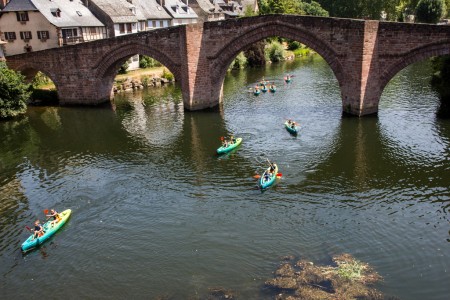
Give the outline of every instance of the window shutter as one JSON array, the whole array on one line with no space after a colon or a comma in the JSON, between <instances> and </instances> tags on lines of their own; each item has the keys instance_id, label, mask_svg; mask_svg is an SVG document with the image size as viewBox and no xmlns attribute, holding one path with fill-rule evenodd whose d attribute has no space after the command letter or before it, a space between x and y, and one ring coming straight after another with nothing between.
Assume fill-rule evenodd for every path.
<instances>
[{"instance_id":1,"label":"window shutter","mask_svg":"<svg viewBox=\"0 0 450 300\"><path fill-rule=\"evenodd\" d=\"M39 31L37 31L37 35L38 39L41 39L41 32Z\"/></svg>"},{"instance_id":2,"label":"window shutter","mask_svg":"<svg viewBox=\"0 0 450 300\"><path fill-rule=\"evenodd\" d=\"M29 31L29 39L32 39L32 33L33 32Z\"/></svg>"},{"instance_id":3,"label":"window shutter","mask_svg":"<svg viewBox=\"0 0 450 300\"><path fill-rule=\"evenodd\" d=\"M23 41L24 37L24 32L20 32L20 37Z\"/></svg>"},{"instance_id":4,"label":"window shutter","mask_svg":"<svg viewBox=\"0 0 450 300\"><path fill-rule=\"evenodd\" d=\"M16 12L17 21L20 21L20 16L19 12Z\"/></svg>"}]
</instances>

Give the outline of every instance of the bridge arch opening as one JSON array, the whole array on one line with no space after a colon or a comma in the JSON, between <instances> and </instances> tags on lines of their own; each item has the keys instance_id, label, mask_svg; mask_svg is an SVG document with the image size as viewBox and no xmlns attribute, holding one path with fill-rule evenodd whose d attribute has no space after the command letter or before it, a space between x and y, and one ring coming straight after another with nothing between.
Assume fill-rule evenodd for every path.
<instances>
[{"instance_id":1,"label":"bridge arch opening","mask_svg":"<svg viewBox=\"0 0 450 300\"><path fill-rule=\"evenodd\" d=\"M21 74L25 76L26 82L32 84L32 92L30 102L37 104L58 104L58 82L53 79L58 77L53 74L46 69L39 65L28 65L30 64L21 66L17 69Z\"/></svg>"},{"instance_id":2,"label":"bridge arch opening","mask_svg":"<svg viewBox=\"0 0 450 300\"><path fill-rule=\"evenodd\" d=\"M114 92L118 92L129 89L140 88L145 86L158 85L162 82L167 82L180 81L181 77L180 72L180 66L165 54L152 46L145 46L138 44L126 44L128 45L116 48L100 59L95 65L96 73L94 75L101 83L99 87L99 93L105 97L109 97L112 101Z\"/></svg>"},{"instance_id":3,"label":"bridge arch opening","mask_svg":"<svg viewBox=\"0 0 450 300\"><path fill-rule=\"evenodd\" d=\"M331 69L338 82L340 88L342 87L344 78L343 66L339 60L337 52L328 44L307 30L302 30L287 23L279 22L274 22L269 24L265 23L258 27L254 28L232 40L211 56L214 60L211 70L213 70L212 78L217 78L213 84L213 93L217 93L215 97L222 100L223 84L228 68L235 58L243 51L247 50L254 44L258 42L273 38L279 38L287 40L295 41L302 44L311 49L323 58Z\"/></svg>"},{"instance_id":4,"label":"bridge arch opening","mask_svg":"<svg viewBox=\"0 0 450 300\"><path fill-rule=\"evenodd\" d=\"M450 55L450 43L448 42L443 42L431 44L413 49L400 58L394 63L386 67L380 77L380 101L379 105L380 111L383 111L385 106L383 102L395 88L401 80L402 77L412 72L416 72L418 68L426 68L425 74L426 78L418 82L419 85L426 85L433 93L437 93L431 83L432 75L437 71L432 68L432 59L436 58L437 59ZM437 115L447 115L446 99L441 99L441 95L438 95L439 101L437 109ZM421 91L415 94L413 89L410 94L411 99L416 99L421 98ZM420 74L419 76L413 76L416 78L424 78L424 74Z\"/></svg>"}]
</instances>

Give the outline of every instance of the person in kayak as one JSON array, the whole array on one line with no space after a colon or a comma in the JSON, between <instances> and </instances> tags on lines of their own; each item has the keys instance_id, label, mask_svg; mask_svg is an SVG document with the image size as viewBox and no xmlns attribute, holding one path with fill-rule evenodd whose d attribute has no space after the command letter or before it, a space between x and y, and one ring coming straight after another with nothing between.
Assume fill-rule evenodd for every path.
<instances>
[{"instance_id":1,"label":"person in kayak","mask_svg":"<svg viewBox=\"0 0 450 300\"><path fill-rule=\"evenodd\" d=\"M49 215L45 215L47 216L45 217L52 218L54 219L51 221L51 224L52 226L57 223L61 220L61 218L57 212L55 211L57 210L51 209Z\"/></svg>"},{"instance_id":2,"label":"person in kayak","mask_svg":"<svg viewBox=\"0 0 450 300\"><path fill-rule=\"evenodd\" d=\"M272 174L275 170L275 163L270 163L270 167L269 172Z\"/></svg>"},{"instance_id":3,"label":"person in kayak","mask_svg":"<svg viewBox=\"0 0 450 300\"><path fill-rule=\"evenodd\" d=\"M44 230L43 226L41 225L39 220L36 220L34 224L34 235L33 239L34 239L41 236L45 233Z\"/></svg>"},{"instance_id":4,"label":"person in kayak","mask_svg":"<svg viewBox=\"0 0 450 300\"><path fill-rule=\"evenodd\" d=\"M264 181L268 181L270 178L269 172L266 171L264 174Z\"/></svg>"}]
</instances>

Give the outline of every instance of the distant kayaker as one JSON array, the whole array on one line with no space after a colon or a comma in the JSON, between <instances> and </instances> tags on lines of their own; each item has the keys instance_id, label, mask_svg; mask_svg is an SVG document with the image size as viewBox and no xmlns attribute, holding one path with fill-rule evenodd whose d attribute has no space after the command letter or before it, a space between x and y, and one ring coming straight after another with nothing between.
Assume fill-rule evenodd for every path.
<instances>
[{"instance_id":1,"label":"distant kayaker","mask_svg":"<svg viewBox=\"0 0 450 300\"><path fill-rule=\"evenodd\" d=\"M57 212L55 211L57 210L51 209L49 215L47 215L45 216L49 218L53 218L53 219L51 223L52 226L57 223L61 220L61 218Z\"/></svg>"},{"instance_id":2,"label":"distant kayaker","mask_svg":"<svg viewBox=\"0 0 450 300\"><path fill-rule=\"evenodd\" d=\"M34 239L41 236L45 233L44 230L44 229L40 223L40 220L36 220L34 224L34 237L33 237Z\"/></svg>"}]
</instances>

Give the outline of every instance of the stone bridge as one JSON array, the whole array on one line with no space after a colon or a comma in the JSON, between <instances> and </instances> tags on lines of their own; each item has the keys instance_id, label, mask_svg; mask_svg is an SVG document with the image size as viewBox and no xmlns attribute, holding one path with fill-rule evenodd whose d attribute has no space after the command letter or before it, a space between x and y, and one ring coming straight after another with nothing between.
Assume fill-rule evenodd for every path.
<instances>
[{"instance_id":1,"label":"stone bridge","mask_svg":"<svg viewBox=\"0 0 450 300\"><path fill-rule=\"evenodd\" d=\"M75 45L6 57L8 66L29 76L41 71L52 79L56 86L61 105L81 104L86 105L95 105L111 100L113 82L118 69L127 59L136 54L146 55L156 59L166 66L175 76L176 80L181 84L184 106L188 110L198 110L217 106L221 103L223 83L228 67L237 54L264 38L276 36L296 40L313 49L325 59L333 71L340 86L343 112L359 116L376 113L381 95L385 87L395 74L410 64L435 56L450 54L450 26L428 25L304 16L284 15L266 15L166 28Z\"/></svg>"}]
</instances>

